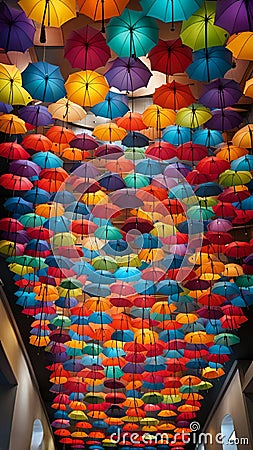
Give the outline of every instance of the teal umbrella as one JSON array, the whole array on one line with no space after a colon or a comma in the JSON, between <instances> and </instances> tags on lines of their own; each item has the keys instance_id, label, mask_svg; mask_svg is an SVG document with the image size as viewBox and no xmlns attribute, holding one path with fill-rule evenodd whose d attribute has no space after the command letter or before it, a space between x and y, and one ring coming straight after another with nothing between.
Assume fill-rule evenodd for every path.
<instances>
[{"instance_id":1,"label":"teal umbrella","mask_svg":"<svg viewBox=\"0 0 253 450\"><path fill-rule=\"evenodd\" d=\"M149 178L144 175L137 173L131 173L124 177L124 180L127 187L134 188L141 188L149 185L150 183L150 182Z\"/></svg>"},{"instance_id":2,"label":"teal umbrella","mask_svg":"<svg viewBox=\"0 0 253 450\"><path fill-rule=\"evenodd\" d=\"M100 227L95 230L94 235L96 237L100 239L107 240L112 240L110 239L117 240L123 238L121 233L117 228L111 225L105 225Z\"/></svg>"},{"instance_id":3,"label":"teal umbrella","mask_svg":"<svg viewBox=\"0 0 253 450\"><path fill-rule=\"evenodd\" d=\"M23 226L27 228L31 228L43 226L44 223L46 219L34 213L28 213L19 217L19 221L21 222Z\"/></svg>"},{"instance_id":4,"label":"teal umbrella","mask_svg":"<svg viewBox=\"0 0 253 450\"><path fill-rule=\"evenodd\" d=\"M212 208L206 208L199 206L192 206L192 207L188 209L187 214L190 218L191 219L200 221L203 220L207 220L212 218L215 214Z\"/></svg>"},{"instance_id":5,"label":"teal umbrella","mask_svg":"<svg viewBox=\"0 0 253 450\"><path fill-rule=\"evenodd\" d=\"M202 3L202 0L172 0L171 2L166 0L141 0L140 3L143 9L147 16L151 16L164 22L172 22L171 30L174 31L174 22L186 20L197 10L199 9Z\"/></svg>"},{"instance_id":6,"label":"teal umbrella","mask_svg":"<svg viewBox=\"0 0 253 450\"><path fill-rule=\"evenodd\" d=\"M159 29L154 19L147 17L143 11L138 11L130 10L126 8L120 16L111 18L106 28L106 37L108 46L120 57L135 57L144 56L157 44Z\"/></svg>"},{"instance_id":7,"label":"teal umbrella","mask_svg":"<svg viewBox=\"0 0 253 450\"><path fill-rule=\"evenodd\" d=\"M47 169L63 167L63 161L57 156L51 152L47 151L49 152L39 152L33 155L32 157L32 161L42 168L47 168Z\"/></svg>"}]
</instances>

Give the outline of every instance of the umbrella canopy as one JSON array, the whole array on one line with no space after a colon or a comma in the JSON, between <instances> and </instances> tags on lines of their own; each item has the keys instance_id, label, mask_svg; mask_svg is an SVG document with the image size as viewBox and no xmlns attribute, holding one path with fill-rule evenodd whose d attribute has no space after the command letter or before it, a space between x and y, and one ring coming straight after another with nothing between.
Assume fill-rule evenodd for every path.
<instances>
[{"instance_id":1,"label":"umbrella canopy","mask_svg":"<svg viewBox=\"0 0 253 450\"><path fill-rule=\"evenodd\" d=\"M50 0L46 1L42 0L19 0L19 5L24 11L27 17L37 22L41 23L42 27L41 28L40 42L45 43L46 41L45 26L50 26L59 28L66 22L76 16L76 4L75 0L55 0L57 1Z\"/></svg>"},{"instance_id":2,"label":"umbrella canopy","mask_svg":"<svg viewBox=\"0 0 253 450\"><path fill-rule=\"evenodd\" d=\"M161 106L157 105L151 105L146 108L143 113L143 121L146 126L150 126L159 129L161 129L173 124L175 120L175 113L173 110L169 109L162 108Z\"/></svg>"},{"instance_id":3,"label":"umbrella canopy","mask_svg":"<svg viewBox=\"0 0 253 450\"><path fill-rule=\"evenodd\" d=\"M135 57L144 56L158 43L158 27L154 19L147 17L143 11L137 11L125 9L119 17L113 17L110 21L106 28L106 39L109 46L119 57Z\"/></svg>"},{"instance_id":4,"label":"umbrella canopy","mask_svg":"<svg viewBox=\"0 0 253 450\"><path fill-rule=\"evenodd\" d=\"M104 0L106 1L100 0L78 0L79 12L84 14L91 18L92 20L97 21L102 21L102 32L105 33L104 20L120 15L125 8L129 2L129 0Z\"/></svg>"},{"instance_id":5,"label":"umbrella canopy","mask_svg":"<svg viewBox=\"0 0 253 450\"><path fill-rule=\"evenodd\" d=\"M97 138L103 141L110 141L108 142L116 141L120 141L125 137L127 133L126 130L120 127L113 123L108 123L110 124L102 124L95 127L93 131L93 135Z\"/></svg>"},{"instance_id":6,"label":"umbrella canopy","mask_svg":"<svg viewBox=\"0 0 253 450\"><path fill-rule=\"evenodd\" d=\"M184 127L193 128L197 128L201 125L208 121L211 117L211 113L209 109L202 105L197 103L192 103L189 107L185 108L181 108L177 113L176 118L176 124Z\"/></svg>"},{"instance_id":7,"label":"umbrella canopy","mask_svg":"<svg viewBox=\"0 0 253 450\"><path fill-rule=\"evenodd\" d=\"M28 159L30 156L28 152L20 145L16 143L10 142L0 143L0 156L9 160L11 160Z\"/></svg>"},{"instance_id":8,"label":"umbrella canopy","mask_svg":"<svg viewBox=\"0 0 253 450\"><path fill-rule=\"evenodd\" d=\"M168 142L173 145L177 146L190 141L192 136L191 135L191 130L188 128L177 125L178 126L171 126L164 128L162 136L164 141Z\"/></svg>"},{"instance_id":9,"label":"umbrella canopy","mask_svg":"<svg viewBox=\"0 0 253 450\"><path fill-rule=\"evenodd\" d=\"M20 109L18 112L19 117L29 124L33 125L37 128L39 126L46 126L50 124L53 122L51 114L45 106L39 105L38 106L34 105L34 106L30 105Z\"/></svg>"},{"instance_id":10,"label":"umbrella canopy","mask_svg":"<svg viewBox=\"0 0 253 450\"><path fill-rule=\"evenodd\" d=\"M0 131L8 135L17 134L22 134L26 132L27 130L24 121L16 116L12 114L2 114L4 115L0 115Z\"/></svg>"},{"instance_id":11,"label":"umbrella canopy","mask_svg":"<svg viewBox=\"0 0 253 450\"><path fill-rule=\"evenodd\" d=\"M253 32L251 31L246 31L248 32L244 32L232 35L229 39L226 47L231 51L234 57L238 59L249 60L252 58L251 51L253 39Z\"/></svg>"},{"instance_id":12,"label":"umbrella canopy","mask_svg":"<svg viewBox=\"0 0 253 450\"><path fill-rule=\"evenodd\" d=\"M111 119L111 120L122 116L129 111L128 102L128 101L127 97L122 94L120 94L109 91L105 98L106 99L102 102L97 104L91 108L91 112L92 112L97 116L99 116Z\"/></svg>"},{"instance_id":13,"label":"umbrella canopy","mask_svg":"<svg viewBox=\"0 0 253 450\"><path fill-rule=\"evenodd\" d=\"M21 73L17 67L13 65L0 64L0 95L1 101L7 104L16 105L26 105L32 101L32 97L22 86L22 80Z\"/></svg>"},{"instance_id":14,"label":"umbrella canopy","mask_svg":"<svg viewBox=\"0 0 253 450\"><path fill-rule=\"evenodd\" d=\"M155 89L155 93L153 95L153 99L154 103L165 108L177 110L184 107L188 106L195 101L195 99L189 87L189 86L173 81L173 82L165 84Z\"/></svg>"},{"instance_id":15,"label":"umbrella canopy","mask_svg":"<svg viewBox=\"0 0 253 450\"><path fill-rule=\"evenodd\" d=\"M106 80L104 76L94 71L87 70L83 71L77 72L70 74L65 84L66 89L69 100L73 101L81 106L86 106L91 107L104 100L109 90L109 87Z\"/></svg>"},{"instance_id":16,"label":"umbrella canopy","mask_svg":"<svg viewBox=\"0 0 253 450\"><path fill-rule=\"evenodd\" d=\"M253 125L251 124L249 124L243 127L235 133L232 139L233 145L244 148L252 148L253 146Z\"/></svg>"},{"instance_id":17,"label":"umbrella canopy","mask_svg":"<svg viewBox=\"0 0 253 450\"><path fill-rule=\"evenodd\" d=\"M227 41L228 35L227 31L215 25L214 24L216 8L216 2L210 1L207 3L205 2L200 9L193 14L189 19L184 22L181 31L180 36L183 43L191 47L194 51L205 48L222 45Z\"/></svg>"},{"instance_id":18,"label":"umbrella canopy","mask_svg":"<svg viewBox=\"0 0 253 450\"><path fill-rule=\"evenodd\" d=\"M227 108L223 109L217 109L212 111L212 118L209 119L205 124L206 127L223 132L229 130L231 130L239 126L243 119L241 115L237 112L231 109Z\"/></svg>"},{"instance_id":19,"label":"umbrella canopy","mask_svg":"<svg viewBox=\"0 0 253 450\"><path fill-rule=\"evenodd\" d=\"M227 30L231 34L248 31L251 31L253 27L253 5L246 0L226 0L225 2L221 0L217 0L215 24Z\"/></svg>"},{"instance_id":20,"label":"umbrella canopy","mask_svg":"<svg viewBox=\"0 0 253 450\"><path fill-rule=\"evenodd\" d=\"M24 52L30 48L33 44L33 40L35 32L35 28L32 20L27 18L24 12L7 5L5 2L1 2L0 24L1 28L0 45L6 52L11 51L15 51Z\"/></svg>"},{"instance_id":21,"label":"umbrella canopy","mask_svg":"<svg viewBox=\"0 0 253 450\"><path fill-rule=\"evenodd\" d=\"M81 120L85 117L86 113L83 108L79 105L71 101L66 98L60 98L56 103L52 103L48 106L48 110L54 119L57 119L63 121L69 122L73 122Z\"/></svg>"},{"instance_id":22,"label":"umbrella canopy","mask_svg":"<svg viewBox=\"0 0 253 450\"><path fill-rule=\"evenodd\" d=\"M152 70L157 70L168 75L184 72L189 65L192 61L192 51L190 47L183 45L181 40L179 37L178 39L165 41L161 39L158 40L158 44L147 54L151 62L151 66Z\"/></svg>"},{"instance_id":23,"label":"umbrella canopy","mask_svg":"<svg viewBox=\"0 0 253 450\"><path fill-rule=\"evenodd\" d=\"M242 91L240 85L235 81L223 78L219 78L204 86L203 93L202 93L199 99L200 103L211 108L224 108L231 105L235 104L239 100L242 95Z\"/></svg>"},{"instance_id":24,"label":"umbrella canopy","mask_svg":"<svg viewBox=\"0 0 253 450\"><path fill-rule=\"evenodd\" d=\"M177 0L169 5L166 0L161 1L157 0L141 0L140 2L146 15L153 17L160 20L164 22L172 22L171 30L174 31L174 22L177 22L186 20L196 11L201 7L202 1L200 0L194 0L190 3L186 0Z\"/></svg>"},{"instance_id":25,"label":"umbrella canopy","mask_svg":"<svg viewBox=\"0 0 253 450\"><path fill-rule=\"evenodd\" d=\"M222 46L216 46L205 49L198 50L192 53L193 62L185 69L190 78L201 81L209 81L219 77L223 77L228 70L232 67L232 52L226 48Z\"/></svg>"},{"instance_id":26,"label":"umbrella canopy","mask_svg":"<svg viewBox=\"0 0 253 450\"><path fill-rule=\"evenodd\" d=\"M133 112L128 112L121 118L120 118L116 121L118 126L130 131L142 130L146 127L142 119L142 114Z\"/></svg>"},{"instance_id":27,"label":"umbrella canopy","mask_svg":"<svg viewBox=\"0 0 253 450\"><path fill-rule=\"evenodd\" d=\"M94 70L105 65L110 57L110 50L102 33L88 25L80 29L72 31L67 40L64 49L64 56L70 63L74 68L78 68L84 70Z\"/></svg>"},{"instance_id":28,"label":"umbrella canopy","mask_svg":"<svg viewBox=\"0 0 253 450\"><path fill-rule=\"evenodd\" d=\"M64 80L61 74L59 67L48 63L41 61L37 63L29 63L28 67L22 72L22 78L24 87L25 87L34 99L40 100L44 102L52 102L56 101L65 95Z\"/></svg>"},{"instance_id":29,"label":"umbrella canopy","mask_svg":"<svg viewBox=\"0 0 253 450\"><path fill-rule=\"evenodd\" d=\"M105 76L110 86L115 87L121 91L133 91L139 88L147 86L152 74L146 65L138 58L127 57L125 58L116 58L112 63L109 68L105 73Z\"/></svg>"}]
</instances>

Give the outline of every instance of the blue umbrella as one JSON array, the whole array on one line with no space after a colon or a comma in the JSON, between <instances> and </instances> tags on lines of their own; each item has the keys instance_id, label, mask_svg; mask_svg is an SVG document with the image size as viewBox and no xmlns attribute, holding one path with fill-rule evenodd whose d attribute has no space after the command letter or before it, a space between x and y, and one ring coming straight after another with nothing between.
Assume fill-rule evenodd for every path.
<instances>
[{"instance_id":1,"label":"blue umbrella","mask_svg":"<svg viewBox=\"0 0 253 450\"><path fill-rule=\"evenodd\" d=\"M58 267L64 269L68 269L72 268L73 264L73 263L69 258L62 256L55 256L49 255L51 256L46 257L45 262L48 266L53 267Z\"/></svg>"},{"instance_id":2,"label":"blue umbrella","mask_svg":"<svg viewBox=\"0 0 253 450\"><path fill-rule=\"evenodd\" d=\"M25 192L24 196L24 200L25 200L34 204L41 204L46 203L49 201L50 197L50 193L40 188L36 187L34 187L29 191Z\"/></svg>"},{"instance_id":3,"label":"blue umbrella","mask_svg":"<svg viewBox=\"0 0 253 450\"><path fill-rule=\"evenodd\" d=\"M214 182L208 182L206 183L201 184L203 185L199 185L194 188L194 192L196 196L202 197L217 196L223 192L223 188L221 186Z\"/></svg>"},{"instance_id":4,"label":"blue umbrella","mask_svg":"<svg viewBox=\"0 0 253 450\"><path fill-rule=\"evenodd\" d=\"M134 241L135 246L142 249L148 249L161 248L163 245L162 241L157 237L147 233L145 233L140 236L137 237Z\"/></svg>"},{"instance_id":5,"label":"blue umbrella","mask_svg":"<svg viewBox=\"0 0 253 450\"><path fill-rule=\"evenodd\" d=\"M177 22L186 20L195 12L199 9L202 3L202 0L192 0L190 3L189 0L177 0L171 1L170 6L167 0L141 0L140 3L146 15L160 20L163 22L172 22L171 30L174 31L174 22Z\"/></svg>"},{"instance_id":6,"label":"blue umbrella","mask_svg":"<svg viewBox=\"0 0 253 450\"><path fill-rule=\"evenodd\" d=\"M72 267L73 270L78 276L83 275L88 275L95 271L94 267L92 265L85 261L77 261Z\"/></svg>"},{"instance_id":7,"label":"blue umbrella","mask_svg":"<svg viewBox=\"0 0 253 450\"><path fill-rule=\"evenodd\" d=\"M90 283L90 284L85 285L83 289L84 292L92 296L102 297L106 297L110 295L111 293L111 292L108 286L103 284Z\"/></svg>"},{"instance_id":8,"label":"blue umbrella","mask_svg":"<svg viewBox=\"0 0 253 450\"><path fill-rule=\"evenodd\" d=\"M49 152L39 152L32 155L32 161L34 162L42 168L56 168L63 167L63 161L57 156L51 152L47 151Z\"/></svg>"},{"instance_id":9,"label":"blue umbrella","mask_svg":"<svg viewBox=\"0 0 253 450\"><path fill-rule=\"evenodd\" d=\"M183 292L183 290L176 281L167 279L168 280L159 281L156 286L156 289L157 293L165 295L171 295Z\"/></svg>"},{"instance_id":10,"label":"blue umbrella","mask_svg":"<svg viewBox=\"0 0 253 450\"><path fill-rule=\"evenodd\" d=\"M240 171L252 171L253 169L253 155L244 155L235 160L234 159L231 163L231 170Z\"/></svg>"},{"instance_id":11,"label":"blue umbrella","mask_svg":"<svg viewBox=\"0 0 253 450\"><path fill-rule=\"evenodd\" d=\"M186 71L190 78L200 81L209 81L216 78L223 77L228 70L232 68L232 53L226 48L222 46L218 46L216 47L210 47L205 49L198 50L192 53L193 58L193 62L189 65Z\"/></svg>"},{"instance_id":12,"label":"blue umbrella","mask_svg":"<svg viewBox=\"0 0 253 450\"><path fill-rule=\"evenodd\" d=\"M162 135L163 140L175 146L178 146L190 141L191 141L192 134L190 128L188 128L176 125L172 125L167 127L163 130Z\"/></svg>"},{"instance_id":13,"label":"blue umbrella","mask_svg":"<svg viewBox=\"0 0 253 450\"><path fill-rule=\"evenodd\" d=\"M132 253L131 249L126 241L122 239L118 239L120 240L111 240L105 244L103 248L102 249L107 255L114 256L123 256Z\"/></svg>"},{"instance_id":14,"label":"blue umbrella","mask_svg":"<svg viewBox=\"0 0 253 450\"><path fill-rule=\"evenodd\" d=\"M50 197L50 201L55 201L53 202L59 203L64 205L68 205L68 204L73 202L75 199L74 195L70 192L66 190L62 190L64 191L59 191L55 193L53 193Z\"/></svg>"},{"instance_id":15,"label":"blue umbrella","mask_svg":"<svg viewBox=\"0 0 253 450\"><path fill-rule=\"evenodd\" d=\"M71 202L70 204L66 206L65 211L66 212L71 212L77 214L84 215L84 216L90 213L90 208L89 210L88 206L81 202L78 202L74 201L76 202ZM73 220L75 220L74 218Z\"/></svg>"},{"instance_id":16,"label":"blue umbrella","mask_svg":"<svg viewBox=\"0 0 253 450\"><path fill-rule=\"evenodd\" d=\"M7 210L12 212L16 214L25 214L33 211L33 205L32 203L27 201L20 197L13 197L6 200L3 205Z\"/></svg>"},{"instance_id":17,"label":"blue umbrella","mask_svg":"<svg viewBox=\"0 0 253 450\"><path fill-rule=\"evenodd\" d=\"M151 176L157 175L162 173L163 172L163 168L161 164L157 161L148 158L143 160L142 160L136 164L135 171L144 175Z\"/></svg>"},{"instance_id":18,"label":"blue umbrella","mask_svg":"<svg viewBox=\"0 0 253 450\"><path fill-rule=\"evenodd\" d=\"M9 114L12 110L13 112L13 106L11 105L6 104L2 102L0 102L0 112L4 113L5 114Z\"/></svg>"},{"instance_id":19,"label":"blue umbrella","mask_svg":"<svg viewBox=\"0 0 253 450\"><path fill-rule=\"evenodd\" d=\"M194 144L203 145L207 147L216 147L216 146L224 141L223 138L222 133L216 130L202 129L197 129L193 134L192 141Z\"/></svg>"},{"instance_id":20,"label":"blue umbrella","mask_svg":"<svg viewBox=\"0 0 253 450\"><path fill-rule=\"evenodd\" d=\"M115 280L115 276L111 272L104 270L97 270L97 271L90 273L89 273L87 278L89 282L90 281L96 283L108 285L106 284L112 284Z\"/></svg>"},{"instance_id":21,"label":"blue umbrella","mask_svg":"<svg viewBox=\"0 0 253 450\"><path fill-rule=\"evenodd\" d=\"M189 183L181 183L176 186L171 188L169 192L169 198L180 199L188 198L193 196L194 195L192 187L187 184Z\"/></svg>"},{"instance_id":22,"label":"blue umbrella","mask_svg":"<svg viewBox=\"0 0 253 450\"><path fill-rule=\"evenodd\" d=\"M64 80L61 74L59 67L48 63L39 61L41 62L35 63L29 63L28 67L22 72L23 87L27 90L34 99L40 100L44 102L55 102L66 95L66 91L64 85Z\"/></svg>"},{"instance_id":23,"label":"blue umbrella","mask_svg":"<svg viewBox=\"0 0 253 450\"><path fill-rule=\"evenodd\" d=\"M137 268L129 267L121 267L115 271L114 274L116 279L129 282L132 281L136 281L140 280L141 276L141 272Z\"/></svg>"},{"instance_id":24,"label":"blue umbrella","mask_svg":"<svg viewBox=\"0 0 253 450\"><path fill-rule=\"evenodd\" d=\"M103 324L110 324L113 320L110 315L103 312L93 312L89 317L88 319L88 323Z\"/></svg>"},{"instance_id":25,"label":"blue umbrella","mask_svg":"<svg viewBox=\"0 0 253 450\"><path fill-rule=\"evenodd\" d=\"M140 294L152 295L156 293L156 286L152 281L146 280L139 280L133 284L134 289Z\"/></svg>"},{"instance_id":26,"label":"blue umbrella","mask_svg":"<svg viewBox=\"0 0 253 450\"><path fill-rule=\"evenodd\" d=\"M126 137L122 140L122 144L127 147L139 147L137 148L148 146L149 144L149 140L146 136L141 133L134 131L130 132L129 132Z\"/></svg>"},{"instance_id":27,"label":"blue umbrella","mask_svg":"<svg viewBox=\"0 0 253 450\"><path fill-rule=\"evenodd\" d=\"M212 288L212 293L217 294L223 296L227 298L230 298L235 296L240 295L240 291L239 287L235 284L231 282L227 281L222 281L224 282L216 282Z\"/></svg>"},{"instance_id":28,"label":"blue umbrella","mask_svg":"<svg viewBox=\"0 0 253 450\"><path fill-rule=\"evenodd\" d=\"M126 186L124 181L120 175L115 173L107 173L103 175L98 181L101 187L111 191L114 191L125 188Z\"/></svg>"},{"instance_id":29,"label":"blue umbrella","mask_svg":"<svg viewBox=\"0 0 253 450\"><path fill-rule=\"evenodd\" d=\"M128 103L128 99L125 95L109 91L104 101L94 106L89 110L97 116L108 118L112 120L118 117L121 117L129 111Z\"/></svg>"},{"instance_id":30,"label":"blue umbrella","mask_svg":"<svg viewBox=\"0 0 253 450\"><path fill-rule=\"evenodd\" d=\"M113 332L110 339L124 342L130 342L134 341L134 332L129 330L117 330Z\"/></svg>"},{"instance_id":31,"label":"blue umbrella","mask_svg":"<svg viewBox=\"0 0 253 450\"><path fill-rule=\"evenodd\" d=\"M55 216L46 220L44 224L44 227L54 232L55 233L60 233L69 232L69 229L71 222L70 220L63 216Z\"/></svg>"}]
</instances>

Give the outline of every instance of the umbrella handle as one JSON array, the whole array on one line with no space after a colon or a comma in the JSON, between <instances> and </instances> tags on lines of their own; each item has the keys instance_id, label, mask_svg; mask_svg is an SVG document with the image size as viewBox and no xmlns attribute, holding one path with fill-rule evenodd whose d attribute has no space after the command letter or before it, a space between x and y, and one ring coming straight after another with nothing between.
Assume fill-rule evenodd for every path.
<instances>
[{"instance_id":1,"label":"umbrella handle","mask_svg":"<svg viewBox=\"0 0 253 450\"><path fill-rule=\"evenodd\" d=\"M46 34L45 25L45 21L47 10L48 8L48 27L50 24L50 20L49 11L50 13L49 6L49 1L51 0L45 0L45 5L42 18L42 23L41 27L40 40L41 43L46 43Z\"/></svg>"},{"instance_id":2,"label":"umbrella handle","mask_svg":"<svg viewBox=\"0 0 253 450\"><path fill-rule=\"evenodd\" d=\"M101 0L102 14L102 27L101 32L104 33L105 33L105 21L104 6L104 0Z\"/></svg>"}]
</instances>

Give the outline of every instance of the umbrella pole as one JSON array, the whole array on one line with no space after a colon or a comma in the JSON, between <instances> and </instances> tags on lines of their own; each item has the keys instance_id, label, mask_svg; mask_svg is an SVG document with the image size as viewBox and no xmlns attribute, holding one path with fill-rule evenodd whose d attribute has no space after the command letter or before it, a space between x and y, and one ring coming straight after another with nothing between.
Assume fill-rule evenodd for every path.
<instances>
[{"instance_id":1,"label":"umbrella pole","mask_svg":"<svg viewBox=\"0 0 253 450\"><path fill-rule=\"evenodd\" d=\"M102 27L101 32L104 33L105 33L105 21L104 6L104 0L101 0L102 14Z\"/></svg>"},{"instance_id":2,"label":"umbrella pole","mask_svg":"<svg viewBox=\"0 0 253 450\"><path fill-rule=\"evenodd\" d=\"M46 34L45 25L45 21L47 10L48 8L48 25L50 24L49 11L49 0L45 0L45 6L43 14L42 21L40 37L40 42L42 43L46 43Z\"/></svg>"}]
</instances>

